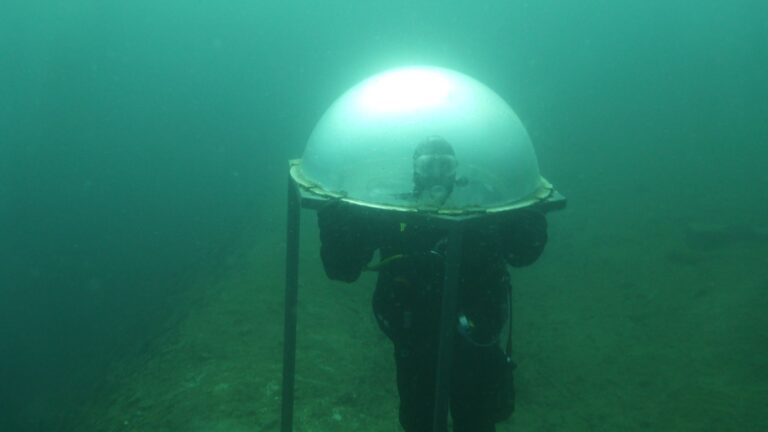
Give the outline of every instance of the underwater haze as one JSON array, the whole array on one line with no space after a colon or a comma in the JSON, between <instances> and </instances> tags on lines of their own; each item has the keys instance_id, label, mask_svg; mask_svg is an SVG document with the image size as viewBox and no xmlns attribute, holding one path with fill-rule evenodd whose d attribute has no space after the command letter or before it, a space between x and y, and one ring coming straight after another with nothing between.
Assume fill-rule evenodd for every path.
<instances>
[{"instance_id":1,"label":"underwater haze","mask_svg":"<svg viewBox=\"0 0 768 432\"><path fill-rule=\"evenodd\" d=\"M337 96L366 77L392 67L422 64L452 68L486 83L513 107L530 133L543 173L569 200L568 208L551 216L549 249L535 266L515 273L515 346L519 377L517 413L497 430L560 431L768 431L768 234L768 2L758 1L382 1L95 1L13 0L0 3L0 431L278 430L286 180L288 159L299 158L316 121ZM371 280L346 287L326 280L319 262L313 216L307 211L303 233L296 430L398 431L390 348L377 331L369 307Z\"/></svg>"}]
</instances>

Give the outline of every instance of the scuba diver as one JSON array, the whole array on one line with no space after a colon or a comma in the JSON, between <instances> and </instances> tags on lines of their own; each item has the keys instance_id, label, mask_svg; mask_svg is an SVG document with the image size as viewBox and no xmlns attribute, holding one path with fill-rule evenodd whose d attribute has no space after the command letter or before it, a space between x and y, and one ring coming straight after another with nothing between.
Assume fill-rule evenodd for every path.
<instances>
[{"instance_id":1,"label":"scuba diver","mask_svg":"<svg viewBox=\"0 0 768 432\"><path fill-rule=\"evenodd\" d=\"M354 282L364 269L379 272L372 303L377 324L394 345L400 423L406 432L427 432L432 430L437 358L441 317L441 294L448 232L426 221L405 224L393 219L382 218L374 211L336 201L318 211L322 260L327 276L334 280ZM467 228L462 245L455 341L450 381L450 411L454 432L495 432L495 423L509 417L515 407L511 373L514 365L501 346L500 336L509 317L510 283L507 265L519 267L531 264L541 255L547 241L547 224L543 213L530 209L520 209L492 224ZM413 188L410 198L426 206L439 207L448 201L455 187L462 184L455 173L458 165L452 145L441 137L433 136L418 143L413 154ZM379 251L380 262L370 265L375 250Z\"/></svg>"}]
</instances>

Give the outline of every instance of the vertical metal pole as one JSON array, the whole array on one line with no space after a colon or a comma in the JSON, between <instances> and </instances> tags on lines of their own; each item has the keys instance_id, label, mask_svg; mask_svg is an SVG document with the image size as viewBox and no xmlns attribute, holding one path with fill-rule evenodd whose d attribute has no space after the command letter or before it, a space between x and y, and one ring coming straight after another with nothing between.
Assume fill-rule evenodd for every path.
<instances>
[{"instance_id":1,"label":"vertical metal pole","mask_svg":"<svg viewBox=\"0 0 768 432\"><path fill-rule=\"evenodd\" d=\"M433 423L433 432L446 432L450 398L450 382L456 322L456 314L460 268L463 232L460 224L456 224L450 227L449 235L442 296L441 323L438 352Z\"/></svg>"},{"instance_id":2,"label":"vertical metal pole","mask_svg":"<svg viewBox=\"0 0 768 432\"><path fill-rule=\"evenodd\" d=\"M300 201L299 190L292 177L289 174L287 207L286 277L284 308L284 339L283 362L282 408L281 432L291 432L293 425L296 343L298 284L298 266L300 219Z\"/></svg>"}]
</instances>

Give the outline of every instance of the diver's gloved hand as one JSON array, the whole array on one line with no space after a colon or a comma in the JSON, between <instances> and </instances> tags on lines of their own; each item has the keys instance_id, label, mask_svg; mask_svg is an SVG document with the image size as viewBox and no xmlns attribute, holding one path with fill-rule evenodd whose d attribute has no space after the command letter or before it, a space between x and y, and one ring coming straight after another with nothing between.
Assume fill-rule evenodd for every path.
<instances>
[{"instance_id":1,"label":"diver's gloved hand","mask_svg":"<svg viewBox=\"0 0 768 432\"><path fill-rule=\"evenodd\" d=\"M346 205L338 201L330 201L317 210L318 221L318 225L321 230L321 234L337 230L345 229L344 227L352 216L351 212Z\"/></svg>"},{"instance_id":2,"label":"diver's gloved hand","mask_svg":"<svg viewBox=\"0 0 768 432\"><path fill-rule=\"evenodd\" d=\"M375 228L364 212L358 208L338 201L331 202L319 209L317 213L321 244L321 256L327 276L332 279L349 282L356 280L364 267L372 258L373 252L376 247L374 239Z\"/></svg>"},{"instance_id":3,"label":"diver's gloved hand","mask_svg":"<svg viewBox=\"0 0 768 432\"><path fill-rule=\"evenodd\" d=\"M338 241L354 241L370 237L370 232L371 218L366 213L364 209L339 201L332 201L321 207L317 212L321 240Z\"/></svg>"},{"instance_id":4,"label":"diver's gloved hand","mask_svg":"<svg viewBox=\"0 0 768 432\"><path fill-rule=\"evenodd\" d=\"M536 261L542 253L548 240L547 229L547 222L544 214L536 210L524 209L513 213L509 219L500 226L502 249L506 262L513 266L520 267L529 265Z\"/></svg>"}]
</instances>

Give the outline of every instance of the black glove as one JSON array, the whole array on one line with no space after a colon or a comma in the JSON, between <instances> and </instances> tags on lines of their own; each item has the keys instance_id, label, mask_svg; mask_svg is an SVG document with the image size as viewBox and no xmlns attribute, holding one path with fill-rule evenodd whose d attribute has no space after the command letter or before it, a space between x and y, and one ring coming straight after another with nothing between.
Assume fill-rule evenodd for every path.
<instances>
[{"instance_id":1,"label":"black glove","mask_svg":"<svg viewBox=\"0 0 768 432\"><path fill-rule=\"evenodd\" d=\"M370 261L376 247L375 240L375 227L366 217L365 211L353 206L339 202L332 202L318 210L318 225L320 230L321 250L321 256L327 276L332 279L351 282L357 279L365 265Z\"/></svg>"},{"instance_id":2,"label":"black glove","mask_svg":"<svg viewBox=\"0 0 768 432\"><path fill-rule=\"evenodd\" d=\"M512 214L509 219L500 226L502 247L505 259L510 265L520 267L529 265L536 261L543 251L547 242L547 222L544 214L538 211L527 209L523 209Z\"/></svg>"}]
</instances>

